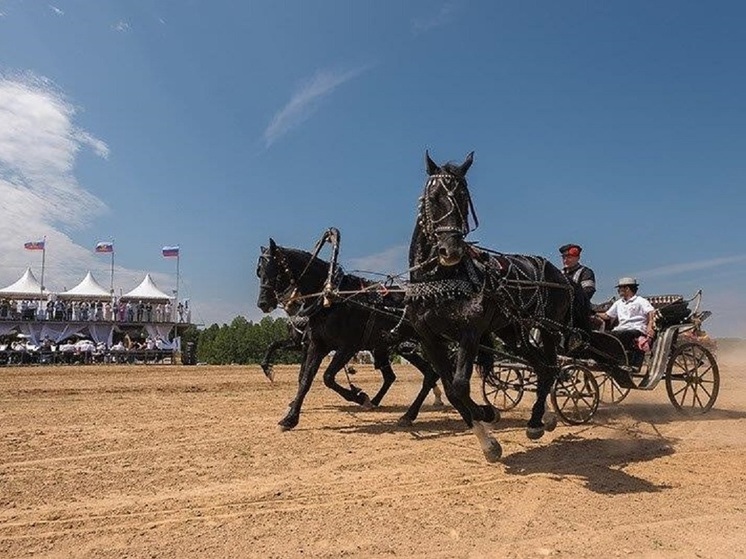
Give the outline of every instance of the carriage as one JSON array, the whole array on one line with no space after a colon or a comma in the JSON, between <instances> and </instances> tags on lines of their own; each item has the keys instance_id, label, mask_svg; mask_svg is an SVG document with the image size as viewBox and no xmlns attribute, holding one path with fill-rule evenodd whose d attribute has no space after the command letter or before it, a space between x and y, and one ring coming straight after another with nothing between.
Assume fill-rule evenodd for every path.
<instances>
[{"instance_id":1,"label":"carriage","mask_svg":"<svg viewBox=\"0 0 746 559\"><path fill-rule=\"evenodd\" d=\"M604 336L608 353L600 355L598 349L573 357L561 355L562 367L550 393L551 402L558 416L567 424L581 424L590 421L601 403L613 404L621 402L631 390L652 390L664 379L668 396L675 409L686 415L704 414L711 409L718 397L720 378L713 345L703 333L701 325L712 313L699 310L702 294L699 290L690 300L678 295L664 295L647 297L656 310L656 338L640 364L632 365L632 357L615 338L602 332L593 332L597 339ZM482 370L482 394L485 400L500 411L507 411L517 407L525 393L535 391L537 380L532 368L524 361L508 354L496 352L498 358L491 370ZM596 307L600 311L607 310L613 300Z\"/></svg>"}]
</instances>

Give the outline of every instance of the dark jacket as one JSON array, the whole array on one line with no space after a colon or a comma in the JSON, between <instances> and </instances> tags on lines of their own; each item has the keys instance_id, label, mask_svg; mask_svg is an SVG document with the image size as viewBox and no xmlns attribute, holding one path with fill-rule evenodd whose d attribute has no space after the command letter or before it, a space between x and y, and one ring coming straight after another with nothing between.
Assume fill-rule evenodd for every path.
<instances>
[{"instance_id":1,"label":"dark jacket","mask_svg":"<svg viewBox=\"0 0 746 559\"><path fill-rule=\"evenodd\" d=\"M566 276L573 281L581 286L581 287L587 295L589 302L596 291L595 275L592 269L581 264L578 264L571 268L564 268L563 271Z\"/></svg>"}]
</instances>

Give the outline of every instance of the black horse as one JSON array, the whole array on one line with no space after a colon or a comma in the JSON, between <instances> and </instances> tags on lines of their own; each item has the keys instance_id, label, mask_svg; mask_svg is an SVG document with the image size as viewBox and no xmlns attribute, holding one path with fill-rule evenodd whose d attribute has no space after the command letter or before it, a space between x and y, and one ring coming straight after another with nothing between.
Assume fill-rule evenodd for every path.
<instances>
[{"instance_id":1,"label":"black horse","mask_svg":"<svg viewBox=\"0 0 746 559\"><path fill-rule=\"evenodd\" d=\"M279 246L270 238L269 248L263 248L257 266L260 288L257 304L263 312L270 312L281 305L287 310L308 318L305 354L300 370L298 391L286 415L279 423L281 430L290 430L298 424L302 403L325 356L335 350L334 355L323 376L325 385L341 395L345 400L355 402L368 408L379 404L396 377L391 367L390 356L394 350L420 370L424 377L422 389L400 420L400 424L410 424L415 420L427 394L435 385L438 377L430 366L416 351L415 331L401 320L404 306L404 292L394 286L384 287L358 276L344 273L339 266L325 261L308 252ZM365 392L353 385L348 389L336 382L336 374L360 350L370 350L373 356L375 368L381 371L384 382L371 400ZM337 300L328 301L330 282Z\"/></svg>"},{"instance_id":2,"label":"black horse","mask_svg":"<svg viewBox=\"0 0 746 559\"><path fill-rule=\"evenodd\" d=\"M438 167L426 153L427 178L409 251L410 279L407 295L407 317L418 332L425 357L436 369L448 398L474 432L488 461L498 461L503 450L491 434L487 424L492 422L495 413L490 407L476 404L470 396L470 377L480 341L487 332L492 332L503 341L508 350L527 360L538 376L537 396L527 428L527 437L539 439L545 430L553 430L557 421L553 414L545 414L545 402L559 369L557 354L560 343L571 345L582 342L582 332L588 330L589 305L581 289L566 279L563 273L542 257L504 254L478 249L464 240L466 236L478 223L465 176L473 161L473 151L461 165L450 163ZM459 347L455 367L449 356L447 345L454 341Z\"/></svg>"}]
</instances>

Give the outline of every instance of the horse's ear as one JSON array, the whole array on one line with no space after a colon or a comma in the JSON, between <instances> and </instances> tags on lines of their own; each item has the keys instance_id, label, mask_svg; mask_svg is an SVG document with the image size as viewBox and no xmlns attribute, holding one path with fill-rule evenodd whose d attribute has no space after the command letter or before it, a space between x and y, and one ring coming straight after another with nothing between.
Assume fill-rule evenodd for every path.
<instances>
[{"instance_id":1,"label":"horse's ear","mask_svg":"<svg viewBox=\"0 0 746 559\"><path fill-rule=\"evenodd\" d=\"M428 175L433 175L438 173L441 171L439 166L430 158L428 150L426 150L426 161L427 171Z\"/></svg>"},{"instance_id":2,"label":"horse's ear","mask_svg":"<svg viewBox=\"0 0 746 559\"><path fill-rule=\"evenodd\" d=\"M261 247L260 245L260 253L263 254L267 252L268 250L268 248L262 245Z\"/></svg>"},{"instance_id":3,"label":"horse's ear","mask_svg":"<svg viewBox=\"0 0 746 559\"><path fill-rule=\"evenodd\" d=\"M473 162L473 159L474 153L472 150L467 156L464 162L460 167L462 176L465 176L467 172L471 166Z\"/></svg>"},{"instance_id":4,"label":"horse's ear","mask_svg":"<svg viewBox=\"0 0 746 559\"><path fill-rule=\"evenodd\" d=\"M270 254L274 253L277 247L276 243L275 242L271 237L269 240L269 250Z\"/></svg>"}]
</instances>

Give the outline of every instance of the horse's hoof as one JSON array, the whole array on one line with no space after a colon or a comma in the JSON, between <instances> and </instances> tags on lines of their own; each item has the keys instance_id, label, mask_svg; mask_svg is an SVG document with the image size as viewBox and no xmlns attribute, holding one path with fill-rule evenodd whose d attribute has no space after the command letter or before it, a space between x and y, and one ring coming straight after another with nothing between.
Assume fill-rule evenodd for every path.
<instances>
[{"instance_id":1,"label":"horse's hoof","mask_svg":"<svg viewBox=\"0 0 746 559\"><path fill-rule=\"evenodd\" d=\"M401 416L397 421L397 425L401 427L411 427L413 424L413 420L406 416Z\"/></svg>"},{"instance_id":2,"label":"horse's hoof","mask_svg":"<svg viewBox=\"0 0 746 559\"><path fill-rule=\"evenodd\" d=\"M283 419L278 424L278 430L281 432L292 430L293 428L297 426L298 422L297 420L293 420Z\"/></svg>"},{"instance_id":3,"label":"horse's hoof","mask_svg":"<svg viewBox=\"0 0 746 559\"><path fill-rule=\"evenodd\" d=\"M360 404L363 409L367 411L374 409L374 406L367 394L366 395L363 391L360 395L362 399L361 403Z\"/></svg>"},{"instance_id":4,"label":"horse's hoof","mask_svg":"<svg viewBox=\"0 0 746 559\"><path fill-rule=\"evenodd\" d=\"M444 402L440 399L435 399L432 405L433 408L435 408L439 409L445 407L445 406Z\"/></svg>"},{"instance_id":5,"label":"horse's hoof","mask_svg":"<svg viewBox=\"0 0 746 559\"><path fill-rule=\"evenodd\" d=\"M543 419L544 428L547 432L551 432L555 430L558 424L557 416L552 413L547 413Z\"/></svg>"},{"instance_id":6,"label":"horse's hoof","mask_svg":"<svg viewBox=\"0 0 746 559\"><path fill-rule=\"evenodd\" d=\"M545 431L543 427L539 428L535 428L529 427L526 431L527 437L532 440L538 440L543 436Z\"/></svg>"},{"instance_id":7,"label":"horse's hoof","mask_svg":"<svg viewBox=\"0 0 746 559\"><path fill-rule=\"evenodd\" d=\"M483 451L486 459L490 463L494 463L499 461L502 455L502 448L500 444L496 441L492 441L489 448Z\"/></svg>"}]
</instances>

